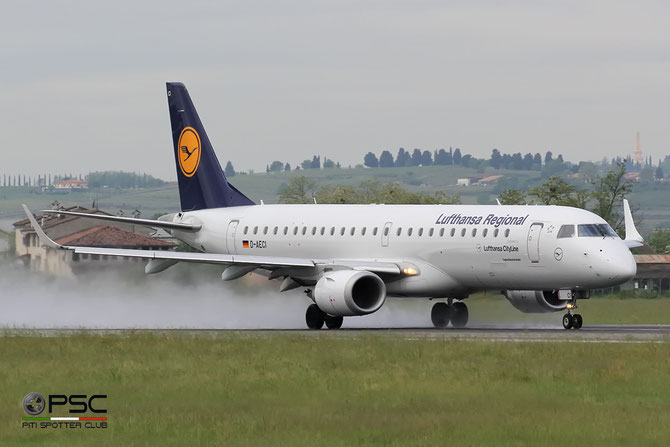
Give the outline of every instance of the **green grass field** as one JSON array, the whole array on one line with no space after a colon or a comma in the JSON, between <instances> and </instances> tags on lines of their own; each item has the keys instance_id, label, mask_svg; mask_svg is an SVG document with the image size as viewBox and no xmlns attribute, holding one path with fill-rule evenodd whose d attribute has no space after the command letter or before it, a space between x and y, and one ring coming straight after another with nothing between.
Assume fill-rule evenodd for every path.
<instances>
[{"instance_id":1,"label":"green grass field","mask_svg":"<svg viewBox=\"0 0 670 447\"><path fill-rule=\"evenodd\" d=\"M157 445L253 445L322 446L381 445L536 446L543 445L632 446L667 446L670 432L670 343L644 344L569 343L515 343L449 340L413 340L375 335L358 338L277 334L269 337L232 333L214 336L130 334L120 335L80 335L49 338L6 335L1 338L0 387L0 445L114 446ZM22 396L32 391L47 393L107 393L109 426L108 430L20 429Z\"/></svg>"}]
</instances>

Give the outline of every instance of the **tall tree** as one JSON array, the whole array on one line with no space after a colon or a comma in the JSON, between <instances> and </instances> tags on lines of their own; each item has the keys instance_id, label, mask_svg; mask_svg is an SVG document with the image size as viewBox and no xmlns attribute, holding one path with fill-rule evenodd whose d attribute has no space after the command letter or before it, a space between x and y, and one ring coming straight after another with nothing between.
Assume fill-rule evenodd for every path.
<instances>
[{"instance_id":1,"label":"tall tree","mask_svg":"<svg viewBox=\"0 0 670 447\"><path fill-rule=\"evenodd\" d=\"M284 166L284 170L285 172L289 172L291 171L291 167L290 163L287 162Z\"/></svg>"},{"instance_id":2,"label":"tall tree","mask_svg":"<svg viewBox=\"0 0 670 447\"><path fill-rule=\"evenodd\" d=\"M535 199L538 203L546 205L554 205L573 206L575 203L574 192L575 194L575 187L567 183L560 176L551 176L548 181L541 185L530 189L529 196Z\"/></svg>"},{"instance_id":3,"label":"tall tree","mask_svg":"<svg viewBox=\"0 0 670 447\"><path fill-rule=\"evenodd\" d=\"M458 165L460 166L462 157L461 152L459 148L456 148L453 152L453 157L452 155L453 163L453 164Z\"/></svg>"},{"instance_id":4,"label":"tall tree","mask_svg":"<svg viewBox=\"0 0 670 447\"><path fill-rule=\"evenodd\" d=\"M227 178L228 177L234 177L235 175L235 171L232 163L230 162L232 161L228 161L225 166L224 172Z\"/></svg>"},{"instance_id":5,"label":"tall tree","mask_svg":"<svg viewBox=\"0 0 670 447\"><path fill-rule=\"evenodd\" d=\"M399 148L398 153L396 157L395 164L396 167L402 167L406 166L410 156L409 152L408 154L403 147Z\"/></svg>"},{"instance_id":6,"label":"tall tree","mask_svg":"<svg viewBox=\"0 0 670 447\"><path fill-rule=\"evenodd\" d=\"M394 161L393 156L390 151L386 150L384 150L381 154L379 160L379 166L382 167L393 167L394 165Z\"/></svg>"},{"instance_id":7,"label":"tall tree","mask_svg":"<svg viewBox=\"0 0 670 447\"><path fill-rule=\"evenodd\" d=\"M549 163L553 160L553 155L551 151L547 151L545 155L544 163L545 165Z\"/></svg>"},{"instance_id":8,"label":"tall tree","mask_svg":"<svg viewBox=\"0 0 670 447\"><path fill-rule=\"evenodd\" d=\"M500 201L503 205L526 205L526 200L525 193L517 189L506 189L501 192L499 197Z\"/></svg>"},{"instance_id":9,"label":"tall tree","mask_svg":"<svg viewBox=\"0 0 670 447\"><path fill-rule=\"evenodd\" d=\"M313 169L319 169L321 168L321 164L320 157L315 155L312 160L311 165L310 167Z\"/></svg>"},{"instance_id":10,"label":"tall tree","mask_svg":"<svg viewBox=\"0 0 670 447\"><path fill-rule=\"evenodd\" d=\"M374 168L379 166L379 161L374 153L370 152L369 152L365 155L364 160L364 165L371 168Z\"/></svg>"},{"instance_id":11,"label":"tall tree","mask_svg":"<svg viewBox=\"0 0 670 447\"><path fill-rule=\"evenodd\" d=\"M421 161L421 165L424 166L429 166L433 164L432 155L431 151L426 150L422 152Z\"/></svg>"},{"instance_id":12,"label":"tall tree","mask_svg":"<svg viewBox=\"0 0 670 447\"><path fill-rule=\"evenodd\" d=\"M434 164L437 165L451 165L452 163L452 157L450 153L446 151L442 148L437 151L437 154L434 159Z\"/></svg>"},{"instance_id":13,"label":"tall tree","mask_svg":"<svg viewBox=\"0 0 670 447\"><path fill-rule=\"evenodd\" d=\"M270 171L273 172L278 172L282 171L284 167L284 163L280 161L273 161L269 168Z\"/></svg>"},{"instance_id":14,"label":"tall tree","mask_svg":"<svg viewBox=\"0 0 670 447\"><path fill-rule=\"evenodd\" d=\"M526 170L531 170L533 169L534 159L532 153L528 153L524 155L523 160L523 169Z\"/></svg>"},{"instance_id":15,"label":"tall tree","mask_svg":"<svg viewBox=\"0 0 670 447\"><path fill-rule=\"evenodd\" d=\"M595 205L593 211L608 222L617 231L621 230L623 226L620 210L622 206L624 197L632 190L632 184L624 178L626 171L624 163L619 163L603 177L599 177L594 183L594 188L593 197L595 200Z\"/></svg>"},{"instance_id":16,"label":"tall tree","mask_svg":"<svg viewBox=\"0 0 670 447\"><path fill-rule=\"evenodd\" d=\"M496 169L500 169L502 162L502 157L499 151L499 150L494 148L491 155L490 162L491 166Z\"/></svg>"},{"instance_id":17,"label":"tall tree","mask_svg":"<svg viewBox=\"0 0 670 447\"><path fill-rule=\"evenodd\" d=\"M422 155L421 149L415 148L412 153L411 160L411 166L417 166L421 165Z\"/></svg>"},{"instance_id":18,"label":"tall tree","mask_svg":"<svg viewBox=\"0 0 670 447\"><path fill-rule=\"evenodd\" d=\"M317 187L316 182L304 176L293 177L281 190L279 198L280 203L312 203Z\"/></svg>"}]
</instances>

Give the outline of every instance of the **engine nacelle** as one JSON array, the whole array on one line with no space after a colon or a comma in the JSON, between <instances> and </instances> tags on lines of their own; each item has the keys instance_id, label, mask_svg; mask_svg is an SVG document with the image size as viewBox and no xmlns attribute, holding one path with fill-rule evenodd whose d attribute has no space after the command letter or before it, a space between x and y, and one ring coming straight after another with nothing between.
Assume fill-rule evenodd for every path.
<instances>
[{"instance_id":1,"label":"engine nacelle","mask_svg":"<svg viewBox=\"0 0 670 447\"><path fill-rule=\"evenodd\" d=\"M543 291L521 290L509 290L503 292L510 303L519 310L525 313L546 313L564 310L567 306L568 301L559 299L559 291Z\"/></svg>"},{"instance_id":2,"label":"engine nacelle","mask_svg":"<svg viewBox=\"0 0 670 447\"><path fill-rule=\"evenodd\" d=\"M386 296L386 288L384 282L376 275L368 271L340 270L326 273L316 283L313 294L315 302L322 311L333 316L357 316L369 314L375 312L384 304Z\"/></svg>"}]
</instances>

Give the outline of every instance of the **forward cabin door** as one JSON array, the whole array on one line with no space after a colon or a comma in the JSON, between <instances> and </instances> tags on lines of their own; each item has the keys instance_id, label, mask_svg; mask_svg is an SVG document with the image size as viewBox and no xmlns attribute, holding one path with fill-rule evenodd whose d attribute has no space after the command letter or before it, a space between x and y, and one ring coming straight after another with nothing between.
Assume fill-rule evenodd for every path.
<instances>
[{"instance_id":1,"label":"forward cabin door","mask_svg":"<svg viewBox=\"0 0 670 447\"><path fill-rule=\"evenodd\" d=\"M533 223L529 230L527 241L527 250L529 258L532 263L539 263L540 259L540 235L543 225L542 223Z\"/></svg>"},{"instance_id":2,"label":"forward cabin door","mask_svg":"<svg viewBox=\"0 0 670 447\"><path fill-rule=\"evenodd\" d=\"M384 247L388 247L389 243L389 238L391 230L392 223L390 222L386 222L382 230L381 239L383 248Z\"/></svg>"},{"instance_id":3,"label":"forward cabin door","mask_svg":"<svg viewBox=\"0 0 670 447\"><path fill-rule=\"evenodd\" d=\"M236 250L235 237L236 230L239 222L238 220L234 220L229 223L227 230L226 238L227 252L230 254L237 254Z\"/></svg>"}]
</instances>

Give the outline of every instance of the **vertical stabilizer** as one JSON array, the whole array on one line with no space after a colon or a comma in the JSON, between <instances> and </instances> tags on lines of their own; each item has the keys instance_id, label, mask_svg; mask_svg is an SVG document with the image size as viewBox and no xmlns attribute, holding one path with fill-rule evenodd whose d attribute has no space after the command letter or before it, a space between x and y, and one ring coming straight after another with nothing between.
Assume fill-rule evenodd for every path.
<instances>
[{"instance_id":1,"label":"vertical stabilizer","mask_svg":"<svg viewBox=\"0 0 670 447\"><path fill-rule=\"evenodd\" d=\"M249 205L255 205L252 201L230 184L226 178L186 88L183 83L166 83L175 158L181 205L182 211Z\"/></svg>"}]
</instances>

